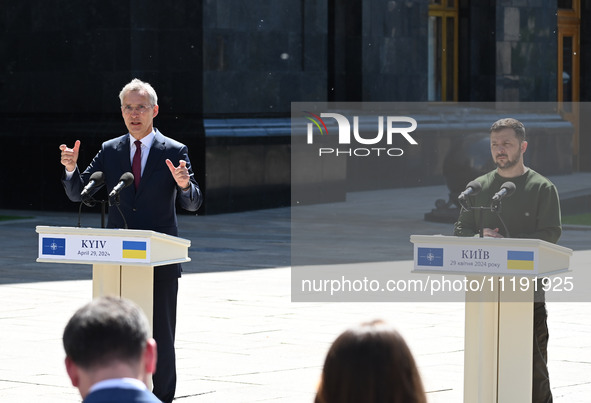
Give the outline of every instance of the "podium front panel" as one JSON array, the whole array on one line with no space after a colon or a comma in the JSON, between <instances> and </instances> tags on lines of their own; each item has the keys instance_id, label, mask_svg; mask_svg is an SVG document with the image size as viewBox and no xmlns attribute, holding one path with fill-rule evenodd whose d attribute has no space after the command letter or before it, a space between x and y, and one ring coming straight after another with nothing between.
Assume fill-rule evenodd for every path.
<instances>
[{"instance_id":1,"label":"podium front panel","mask_svg":"<svg viewBox=\"0 0 591 403\"><path fill-rule=\"evenodd\" d=\"M537 276L541 274L553 274L568 270L569 260L572 250L540 240L530 239L496 238L472 238L449 236L426 236L412 235L411 240L414 245L414 271L419 272L475 275L512 276Z\"/></svg>"},{"instance_id":2,"label":"podium front panel","mask_svg":"<svg viewBox=\"0 0 591 403\"><path fill-rule=\"evenodd\" d=\"M187 262L191 260L188 256L188 249L191 243L189 240L148 230L58 227L39 226L35 229L39 235L37 262L87 264L100 265L109 264L143 266L157 266Z\"/></svg>"},{"instance_id":3,"label":"podium front panel","mask_svg":"<svg viewBox=\"0 0 591 403\"><path fill-rule=\"evenodd\" d=\"M538 274L539 258L538 250L534 248L491 246L485 245L478 247L463 245L451 245L425 244L415 247L414 254L415 270L446 272L462 274L468 272L474 274L480 273L485 274L530 275Z\"/></svg>"},{"instance_id":4,"label":"podium front panel","mask_svg":"<svg viewBox=\"0 0 591 403\"><path fill-rule=\"evenodd\" d=\"M39 236L39 258L48 261L66 261L70 263L109 263L126 264L149 263L149 258L151 254L151 241L148 237L140 239L131 237L66 234L59 235L50 234Z\"/></svg>"}]
</instances>

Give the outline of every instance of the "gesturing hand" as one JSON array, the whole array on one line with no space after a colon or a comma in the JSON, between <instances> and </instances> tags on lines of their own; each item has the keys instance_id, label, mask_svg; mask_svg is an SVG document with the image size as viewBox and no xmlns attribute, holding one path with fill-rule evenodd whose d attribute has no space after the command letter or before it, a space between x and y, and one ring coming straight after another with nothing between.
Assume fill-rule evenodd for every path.
<instances>
[{"instance_id":1,"label":"gesturing hand","mask_svg":"<svg viewBox=\"0 0 591 403\"><path fill-rule=\"evenodd\" d=\"M81 144L79 140L76 140L75 144L73 148L69 148L64 144L60 145L61 155L61 164L65 166L66 170L69 172L73 172L76 168L80 145Z\"/></svg>"},{"instance_id":2,"label":"gesturing hand","mask_svg":"<svg viewBox=\"0 0 591 403\"><path fill-rule=\"evenodd\" d=\"M182 160L179 161L179 166L175 167L171 160L166 159L166 163L169 168L172 175L178 186L182 189L184 189L188 187L190 183L190 177L188 169L186 166L186 161Z\"/></svg>"}]
</instances>

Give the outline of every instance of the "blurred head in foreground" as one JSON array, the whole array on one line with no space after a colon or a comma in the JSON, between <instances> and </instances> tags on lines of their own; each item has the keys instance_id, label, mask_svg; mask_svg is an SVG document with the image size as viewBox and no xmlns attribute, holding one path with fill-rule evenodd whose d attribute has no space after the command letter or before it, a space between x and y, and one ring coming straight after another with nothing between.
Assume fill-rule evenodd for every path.
<instances>
[{"instance_id":1,"label":"blurred head in foreground","mask_svg":"<svg viewBox=\"0 0 591 403\"><path fill-rule=\"evenodd\" d=\"M315 402L320 403L426 403L426 397L415 361L405 341L398 332L381 321L372 321L345 331L333 343L327 354L320 383Z\"/></svg>"},{"instance_id":2,"label":"blurred head in foreground","mask_svg":"<svg viewBox=\"0 0 591 403\"><path fill-rule=\"evenodd\" d=\"M132 378L137 379L148 385L151 374L156 371L156 343L150 336L150 330L148 320L138 306L128 300L111 297L102 297L96 299L79 309L71 318L65 328L63 336L63 343L66 354L66 369L73 385L79 389L81 396L85 398L91 386L98 382L110 379Z\"/></svg>"}]
</instances>

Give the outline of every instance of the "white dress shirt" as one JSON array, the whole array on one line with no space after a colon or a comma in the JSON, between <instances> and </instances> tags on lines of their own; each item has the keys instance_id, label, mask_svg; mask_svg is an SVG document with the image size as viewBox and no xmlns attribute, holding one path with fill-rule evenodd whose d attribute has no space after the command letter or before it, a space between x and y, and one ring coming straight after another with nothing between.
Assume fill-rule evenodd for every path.
<instances>
[{"instance_id":1,"label":"white dress shirt","mask_svg":"<svg viewBox=\"0 0 591 403\"><path fill-rule=\"evenodd\" d=\"M98 382L91 386L87 394L89 394L98 390L112 388L134 389L139 390L148 390L145 384L139 380L134 378L117 378L113 379L109 379Z\"/></svg>"}]
</instances>

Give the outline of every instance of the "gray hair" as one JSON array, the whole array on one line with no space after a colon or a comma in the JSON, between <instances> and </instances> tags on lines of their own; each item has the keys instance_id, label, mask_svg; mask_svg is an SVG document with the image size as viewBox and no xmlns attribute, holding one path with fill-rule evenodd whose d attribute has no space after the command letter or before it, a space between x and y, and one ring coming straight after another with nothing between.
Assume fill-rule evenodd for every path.
<instances>
[{"instance_id":1,"label":"gray hair","mask_svg":"<svg viewBox=\"0 0 591 403\"><path fill-rule=\"evenodd\" d=\"M135 77L133 80L124 86L119 94L119 97L123 106L123 100L125 95L130 92L134 91L141 92L145 92L149 96L152 107L158 105L157 101L158 99L156 92L152 86L148 83L140 80Z\"/></svg>"}]
</instances>

